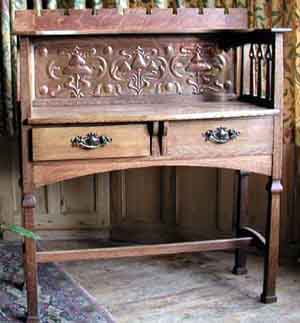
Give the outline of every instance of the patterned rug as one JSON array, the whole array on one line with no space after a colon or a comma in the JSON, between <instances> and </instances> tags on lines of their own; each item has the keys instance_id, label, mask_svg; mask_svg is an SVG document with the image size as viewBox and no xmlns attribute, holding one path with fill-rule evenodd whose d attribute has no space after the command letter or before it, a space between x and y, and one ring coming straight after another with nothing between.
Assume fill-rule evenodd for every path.
<instances>
[{"instance_id":1,"label":"patterned rug","mask_svg":"<svg viewBox=\"0 0 300 323\"><path fill-rule=\"evenodd\" d=\"M39 267L39 287L40 317L42 323L64 323L68 322L89 323L113 323L115 322L107 311L96 303L92 297L82 288L65 272L56 264L41 264ZM24 275L22 265L22 260L21 245L11 245L0 243L0 322L6 323L13 322L17 323L24 322L26 311L26 292L23 286Z\"/></svg>"}]
</instances>

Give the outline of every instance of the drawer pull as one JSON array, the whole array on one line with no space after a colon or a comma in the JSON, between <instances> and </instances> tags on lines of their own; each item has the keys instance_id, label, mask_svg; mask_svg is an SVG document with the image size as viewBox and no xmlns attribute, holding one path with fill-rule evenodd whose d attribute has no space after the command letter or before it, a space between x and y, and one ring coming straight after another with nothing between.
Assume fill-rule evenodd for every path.
<instances>
[{"instance_id":1,"label":"drawer pull","mask_svg":"<svg viewBox=\"0 0 300 323\"><path fill-rule=\"evenodd\" d=\"M206 131L203 135L204 136L206 141L210 141L217 144L224 144L232 140L237 138L240 134L240 132L234 129L228 129L224 127L219 127L214 130L210 130Z\"/></svg>"},{"instance_id":2,"label":"drawer pull","mask_svg":"<svg viewBox=\"0 0 300 323\"><path fill-rule=\"evenodd\" d=\"M85 136L77 136L71 139L71 142L72 146L79 147L83 149L94 149L98 148L103 147L112 142L112 138L108 137L109 136L101 135L99 136L95 133L89 133Z\"/></svg>"}]
</instances>

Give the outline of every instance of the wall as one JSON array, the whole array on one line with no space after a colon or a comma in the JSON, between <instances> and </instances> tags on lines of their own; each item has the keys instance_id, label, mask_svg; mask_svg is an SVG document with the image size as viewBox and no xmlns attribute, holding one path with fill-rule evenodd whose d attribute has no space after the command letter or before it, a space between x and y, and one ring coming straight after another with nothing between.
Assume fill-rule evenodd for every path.
<instances>
[{"instance_id":1,"label":"wall","mask_svg":"<svg viewBox=\"0 0 300 323\"><path fill-rule=\"evenodd\" d=\"M176 168L152 168L100 174L76 179L52 185L38 190L37 227L46 239L67 238L108 238L111 229L112 237L119 240L146 241L171 241L182 239L225 237L232 233L232 220L235 210L236 172L206 168L196 168L178 167ZM20 208L20 198L18 163L18 146L15 139L1 137L0 142L1 151L0 160L0 220L10 223L21 223ZM300 239L300 219L295 212L294 185L296 180L295 171L295 150L293 145L285 145L283 180L285 190L282 196L281 239L281 247L283 254L297 254L297 243ZM250 203L249 216L250 224L260 231L264 232L267 197L265 189L267 177L253 174L250 178ZM16 239L11 235L6 233L6 239Z\"/></svg>"}]
</instances>

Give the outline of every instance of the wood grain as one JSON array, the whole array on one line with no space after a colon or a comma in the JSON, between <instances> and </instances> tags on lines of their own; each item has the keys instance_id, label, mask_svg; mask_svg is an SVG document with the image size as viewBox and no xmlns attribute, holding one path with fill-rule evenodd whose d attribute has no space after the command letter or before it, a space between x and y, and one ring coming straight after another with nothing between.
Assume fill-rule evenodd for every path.
<instances>
[{"instance_id":1,"label":"wood grain","mask_svg":"<svg viewBox=\"0 0 300 323\"><path fill-rule=\"evenodd\" d=\"M187 33L204 32L213 29L247 29L247 10L239 8L229 9L229 14L225 14L224 9L213 9L207 8L203 10L203 14L200 14L198 9L191 8L177 9L177 14L173 14L172 9L160 9L156 8L152 10L151 15L146 14L146 10L142 9L126 9L121 16L117 9L103 9L96 11L95 15L92 14L92 10L69 10L68 15L64 15L61 10L42 11L40 16L34 11L29 10L16 12L15 32L20 35L30 35L69 34L73 35L77 33L84 34L141 33L161 33L162 29L166 33Z\"/></svg>"},{"instance_id":2,"label":"wood grain","mask_svg":"<svg viewBox=\"0 0 300 323\"><path fill-rule=\"evenodd\" d=\"M168 141L168 154L171 156L197 156L200 158L211 158L237 156L250 155L265 155L272 154L273 118L252 118L254 119L218 120L195 121L183 122L170 122L169 126ZM205 138L204 134L210 130L214 130L219 127L224 127L228 129L234 129L240 132L240 135L235 139L224 144L218 144L211 142Z\"/></svg>"},{"instance_id":3,"label":"wood grain","mask_svg":"<svg viewBox=\"0 0 300 323\"><path fill-rule=\"evenodd\" d=\"M194 169L189 167L177 167L177 182L176 211L176 223L179 236L183 239L203 240L210 239L215 236L209 234L216 227L217 200L216 188L217 190L218 171L214 168L198 168ZM197 221L202 215L205 217L205 221ZM201 185L195 184L201 182Z\"/></svg>"},{"instance_id":4,"label":"wood grain","mask_svg":"<svg viewBox=\"0 0 300 323\"><path fill-rule=\"evenodd\" d=\"M146 125L123 125L121 126L106 126L84 127L66 127L38 128L34 128L32 132L33 150L33 160L36 161L57 160L80 159L89 159L123 157L137 157L150 155L150 139L147 127ZM74 147L71 142L71 139L77 136L84 136L89 133L97 133L99 136L104 135L109 137L112 139L112 143L107 144L107 146L89 150L78 147Z\"/></svg>"},{"instance_id":5,"label":"wood grain","mask_svg":"<svg viewBox=\"0 0 300 323\"><path fill-rule=\"evenodd\" d=\"M104 239L109 238L109 221L112 216L109 212L121 213L118 206L110 207L110 200L114 197L107 191L116 192L120 186L119 182L109 181L110 177L117 172L110 173L104 173L94 176L82 177L82 182L77 180L72 185L72 180L41 187L36 190L37 205L36 212L36 227L43 240L56 239L64 240L77 239ZM172 170L176 173L177 190L166 201L166 206L182 200L181 211L178 215L178 221L182 223L182 229L186 221L190 218L193 225L188 227L185 232L185 239L208 237L230 237L232 233L232 216L236 203L234 198L233 179L235 172L230 170L217 170L223 174L219 185L215 185L215 174L210 172L206 177L207 169L188 168L176 167ZM300 220L295 207L298 203L299 195L294 183L298 180L295 171L295 145L284 145L284 160L283 183L284 189L282 196L280 226L280 255L284 257L293 257L297 255L297 243L299 239ZM19 202L21 198L19 183L19 168L18 143L16 138L2 137L1 144L5 149L0 160L1 164L0 181L0 218L7 224L21 224L21 207ZM249 181L249 224L261 233L265 233L265 216L267 208L266 176L251 174ZM204 182L211 197L217 204L217 211L212 213L212 226L206 226L207 220L205 215L209 213L208 206L204 201L198 204L198 199L191 199L189 203L184 202L189 193L186 189L179 189L180 182L186 180L186 184L196 188L198 182ZM152 203L161 198L160 189L152 192L156 197L148 200L148 196L140 196L140 204L147 205L148 201L152 210ZM81 208L78 201L85 199L92 194L95 199L89 199L90 203L98 202L95 213L91 213L93 206L84 202L86 209ZM134 232L147 230L144 226L133 223L130 229ZM62 198L68 206L67 212L62 212L60 202ZM17 235L7 233L4 240L17 240ZM157 175L154 179L151 175L146 181L154 181L157 188ZM144 184L140 181L135 183L137 189ZM190 210L194 210L194 214L187 218ZM123 238L127 239L131 236L124 233ZM172 220L171 214L175 217L175 209L170 215L170 220ZM91 225L84 225L86 218ZM121 190L125 198L128 192ZM134 210L136 206L132 206L133 212L139 212ZM294 190L296 190L296 196L294 201ZM147 174L149 169L142 170ZM163 235L161 231L156 236ZM108 226L101 224L108 222ZM190 169L190 174L185 171ZM130 176L131 180L135 175Z\"/></svg>"},{"instance_id":6,"label":"wood grain","mask_svg":"<svg viewBox=\"0 0 300 323\"><path fill-rule=\"evenodd\" d=\"M239 175L238 181L237 212L235 227L235 233L237 237L242 237L242 230L248 223L249 198L249 174L240 170ZM247 255L244 250L236 249L235 254L235 264L233 269L233 273L239 275L247 273Z\"/></svg>"},{"instance_id":7,"label":"wood grain","mask_svg":"<svg viewBox=\"0 0 300 323\"><path fill-rule=\"evenodd\" d=\"M33 107L32 113L32 117L28 119L29 124L35 125L48 124L74 124L78 123L133 122L163 121L174 120L216 119L229 118L276 115L280 112L276 109L266 109L250 103L237 101L217 102L199 102L199 100L188 97L180 97L180 101L174 97L170 96L169 101L161 97L160 103L147 104L137 98L135 104L130 103L130 98L124 99L124 104L105 104L104 98L100 101L91 99L89 103L83 99L65 102L59 101L51 101L51 105L45 106L40 104Z\"/></svg>"},{"instance_id":8,"label":"wood grain","mask_svg":"<svg viewBox=\"0 0 300 323\"><path fill-rule=\"evenodd\" d=\"M279 180L272 180L270 177L270 182L268 186L269 195L268 214L267 222L266 227L266 246L264 266L264 278L263 291L261 297L262 302L267 303L273 303L277 301L276 290L276 278L278 270L279 262L278 263L279 255L279 235L280 213L280 195L283 189L283 188Z\"/></svg>"},{"instance_id":9,"label":"wood grain","mask_svg":"<svg viewBox=\"0 0 300 323\"><path fill-rule=\"evenodd\" d=\"M274 64L272 74L277 76L273 76L272 92L274 99L274 106L280 109L281 113L276 117L274 119L274 143L273 162L272 175L268 188L269 192L268 215L266 229L266 250L264 268L264 279L263 292L260 299L265 303L272 303L277 301L276 290L276 279L278 270L279 252L279 240L280 218L280 209L281 197L280 195L283 189L281 182L282 172L283 144L283 102L284 80L283 49L283 35L279 34L275 38L273 46L273 50L276 54L276 64Z\"/></svg>"},{"instance_id":10,"label":"wood grain","mask_svg":"<svg viewBox=\"0 0 300 323\"><path fill-rule=\"evenodd\" d=\"M121 188L114 198L116 207L113 211L117 224L126 229L133 223L137 225L127 231L127 236L137 228L141 229L145 223L150 230L174 226L185 216L191 228L196 225L193 220L199 208L203 214L199 201L201 196L214 205L207 228L211 229L216 220L211 217L217 211L215 190L212 185L209 191L204 187L193 189L191 185L194 173L190 172L186 178L166 172L163 177L160 168L152 168L147 176L140 170L123 172L127 169L160 166L200 166L209 167L214 180L213 185L218 185L218 173L213 167L242 170L272 176L269 194L264 285L262 300L266 302L276 301L275 287L278 252L282 134L282 34L283 30L271 30L254 31L247 28L246 10L230 10L226 16L221 9L209 9L200 14L194 9L184 9L172 14L172 10L153 10L151 16L140 10L129 10L120 15L114 10L97 11L94 16L90 10L70 10L67 15L59 11L41 11L39 16L33 11L17 13L15 29L21 36L22 78L25 86L21 88L22 126L23 194L31 198L34 188L72 178L118 170L110 179ZM247 229L251 237L190 243L89 250L77 250L65 252L36 253L35 245L26 243L25 258L27 266L32 272L27 271L29 315L28 320L37 320L37 262L62 261L178 253L208 250L238 249L249 245L256 236L262 238L251 229ZM272 45L272 74L268 80L272 85L272 91L265 100L262 89L262 55L259 53L258 80L254 56L245 54L243 63L233 59L236 47L250 44L250 49ZM100 150L85 151L69 145L73 136L84 136L97 130L108 131L104 135L112 137L113 143ZM25 198L24 209L24 223L27 228L34 228L33 204ZM250 96L241 88L243 96L239 98L232 92L249 77L243 74L250 64ZM218 127L226 127L222 131L227 143L217 145L211 136L203 137L207 131L213 131ZM161 207L164 195L178 197L183 190L185 195L165 209ZM240 184L240 213L245 214L245 200L246 185ZM84 50L80 48L94 38L88 34L97 34L97 46ZM113 37L120 45L102 47L98 43ZM197 209L182 207L185 201L192 203L195 199L196 192ZM148 214L138 194L152 196L147 198ZM224 134L227 128L238 131L229 140ZM157 34L164 45L154 46ZM65 199L62 211L72 210ZM205 182L210 183L208 172L202 169L199 173L205 172ZM94 204L92 196L84 209ZM61 194L67 197L69 191L64 187ZM173 39L179 39L176 47L172 46ZM169 185L164 185L162 178L167 180ZM238 84L233 84L234 73ZM141 218L144 213L150 221ZM139 229L140 238L145 233ZM82 211L77 203L74 208ZM100 79L105 73L106 79ZM33 161L30 153L33 149ZM130 46L123 45L130 41ZM210 95L203 95L206 90ZM115 215L121 209L120 215Z\"/></svg>"},{"instance_id":11,"label":"wood grain","mask_svg":"<svg viewBox=\"0 0 300 323\"><path fill-rule=\"evenodd\" d=\"M31 103L33 99L33 86L32 63L32 48L30 39L26 37L21 39L20 45L21 57L20 61L21 65L21 82L23 85L21 93L21 121L22 123L30 117L31 111ZM21 130L21 156L22 187L23 193L32 193L32 167L31 163L27 161L29 154L28 140L29 138L30 128L25 126Z\"/></svg>"},{"instance_id":12,"label":"wood grain","mask_svg":"<svg viewBox=\"0 0 300 323\"><path fill-rule=\"evenodd\" d=\"M191 242L167 244L147 245L127 247L118 247L97 249L60 251L45 251L37 252L37 263L71 261L79 260L102 259L147 256L172 254L187 253L214 250L230 250L236 248L236 247L243 248L250 246L253 239L252 237L243 237L245 238L217 240L196 242Z\"/></svg>"},{"instance_id":13,"label":"wood grain","mask_svg":"<svg viewBox=\"0 0 300 323\"><path fill-rule=\"evenodd\" d=\"M99 109L107 101L109 106L115 102L127 103L129 99L137 104L145 97L143 104L158 97L173 96L197 96L198 100L210 100L217 101L231 99L236 97L233 90L232 51L224 51L220 42L215 36L207 36L202 39L192 35L160 35L152 36L138 35L114 36L63 37L39 38L33 40L34 49L35 97L45 105L51 107L54 100L60 100L67 105L78 100L89 101L90 97L100 102ZM193 58L198 55L209 68L202 71L202 77L209 78L209 82L204 84L197 80L197 69L193 64ZM214 69L213 75L209 70ZM165 101L170 101L165 97Z\"/></svg>"},{"instance_id":14,"label":"wood grain","mask_svg":"<svg viewBox=\"0 0 300 323\"><path fill-rule=\"evenodd\" d=\"M119 170L124 170L134 168L141 168L157 166L190 166L215 167L231 169L242 169L250 172L267 175L270 175L271 171L271 156L239 156L241 157L214 158L216 159L208 158L200 160L196 158L194 159L182 159L161 157L159 158L139 158L134 160L130 159L112 159L81 161L47 162L35 163L33 168L34 172L33 178L36 187L38 187L81 176L98 173Z\"/></svg>"},{"instance_id":15,"label":"wood grain","mask_svg":"<svg viewBox=\"0 0 300 323\"><path fill-rule=\"evenodd\" d=\"M29 322L38 322L39 315L38 302L38 285L37 281L38 279L36 254L37 248L35 240L29 238L25 238L23 247L24 249L24 266L25 278L27 290L28 318L27 318ZM22 203L24 227L29 230L34 230L35 224L35 219L34 215L36 203L35 195L27 193L24 194Z\"/></svg>"}]
</instances>

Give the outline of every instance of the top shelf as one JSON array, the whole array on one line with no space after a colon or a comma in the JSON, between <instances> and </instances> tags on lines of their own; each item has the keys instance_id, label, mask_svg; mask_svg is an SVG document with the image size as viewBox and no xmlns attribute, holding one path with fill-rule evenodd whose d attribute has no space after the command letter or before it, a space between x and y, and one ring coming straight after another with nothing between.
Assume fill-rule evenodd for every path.
<instances>
[{"instance_id":1,"label":"top shelf","mask_svg":"<svg viewBox=\"0 0 300 323\"><path fill-rule=\"evenodd\" d=\"M160 9L154 8L149 15L145 9L124 9L121 13L116 9L101 9L94 12L89 9L79 10L71 9L67 11L63 10L43 10L39 13L33 10L24 10L16 12L14 31L19 35L58 35L111 34L119 34L142 33L146 34L165 33L204 33L218 31L252 31L248 29L248 13L246 9L238 8L229 9L227 13L221 8L205 8L200 14L199 9L191 8L181 8L173 12L173 9ZM277 32L287 31L284 29L271 29L268 31Z\"/></svg>"}]
</instances>

